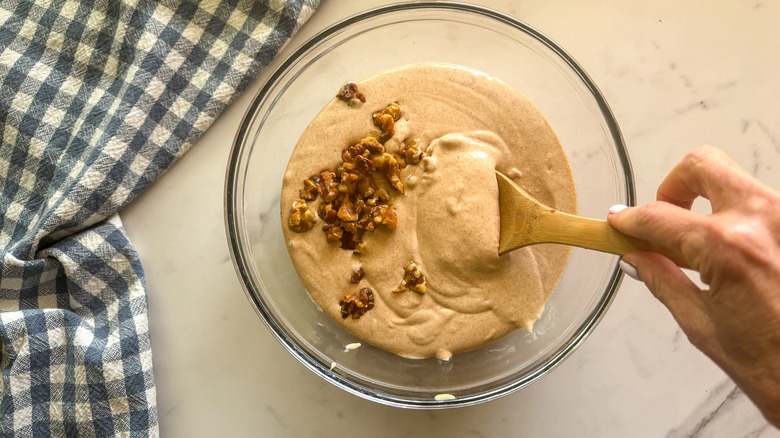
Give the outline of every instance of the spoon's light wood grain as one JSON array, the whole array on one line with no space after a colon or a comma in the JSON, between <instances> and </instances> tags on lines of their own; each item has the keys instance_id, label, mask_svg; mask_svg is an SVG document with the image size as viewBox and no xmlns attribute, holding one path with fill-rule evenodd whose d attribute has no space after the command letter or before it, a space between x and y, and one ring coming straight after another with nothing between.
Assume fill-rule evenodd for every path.
<instances>
[{"instance_id":1,"label":"spoon's light wood grain","mask_svg":"<svg viewBox=\"0 0 780 438\"><path fill-rule=\"evenodd\" d=\"M659 253L674 261L679 267L689 267L681 255L637 238L623 234L608 224L606 220L600 220L582 217L561 212L543 204L534 198L506 176L496 170L499 190L500 224L499 256L515 249L530 245L544 243L555 243L576 246L621 255L635 251L650 251Z\"/></svg>"}]
</instances>

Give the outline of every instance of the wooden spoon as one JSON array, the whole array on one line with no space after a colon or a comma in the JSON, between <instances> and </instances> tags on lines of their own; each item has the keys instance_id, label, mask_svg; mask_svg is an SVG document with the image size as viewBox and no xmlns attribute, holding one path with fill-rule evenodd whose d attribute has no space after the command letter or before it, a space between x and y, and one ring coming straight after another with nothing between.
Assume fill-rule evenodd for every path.
<instances>
[{"instance_id":1,"label":"wooden spoon","mask_svg":"<svg viewBox=\"0 0 780 438\"><path fill-rule=\"evenodd\" d=\"M681 255L643 240L619 232L605 221L577 216L559 211L543 204L534 198L506 176L496 170L499 190L500 224L499 256L525 246L542 243L556 243L575 246L621 255L635 251L650 251L662 254L681 267L689 267Z\"/></svg>"}]
</instances>

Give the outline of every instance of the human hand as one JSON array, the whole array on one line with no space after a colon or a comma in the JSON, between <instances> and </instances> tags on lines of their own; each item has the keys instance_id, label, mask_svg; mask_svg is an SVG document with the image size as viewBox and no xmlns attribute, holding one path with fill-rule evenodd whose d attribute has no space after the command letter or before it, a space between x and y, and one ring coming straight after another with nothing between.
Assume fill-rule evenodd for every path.
<instances>
[{"instance_id":1,"label":"human hand","mask_svg":"<svg viewBox=\"0 0 780 438\"><path fill-rule=\"evenodd\" d=\"M625 255L622 260L633 272L669 310L691 342L722 368L775 426L780 427L780 193L756 180L718 149L706 145L690 151L658 187L657 201L640 207L610 209L608 223L625 233L679 252L709 288L701 289L670 260L656 253L636 252ZM710 200L712 214L704 215L690 211L693 201L700 196Z\"/></svg>"}]
</instances>

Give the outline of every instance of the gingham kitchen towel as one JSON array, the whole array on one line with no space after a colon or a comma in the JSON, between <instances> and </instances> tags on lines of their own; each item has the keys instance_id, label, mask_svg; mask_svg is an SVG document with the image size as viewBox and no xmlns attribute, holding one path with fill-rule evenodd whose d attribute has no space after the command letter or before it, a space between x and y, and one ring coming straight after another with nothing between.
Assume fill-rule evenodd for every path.
<instances>
[{"instance_id":1,"label":"gingham kitchen towel","mask_svg":"<svg viewBox=\"0 0 780 438\"><path fill-rule=\"evenodd\" d=\"M314 11L320 0L0 0L0 370L0 436L158 436L156 394L153 376L144 277L139 259L123 230L117 211L153 182L181 156Z\"/></svg>"}]
</instances>

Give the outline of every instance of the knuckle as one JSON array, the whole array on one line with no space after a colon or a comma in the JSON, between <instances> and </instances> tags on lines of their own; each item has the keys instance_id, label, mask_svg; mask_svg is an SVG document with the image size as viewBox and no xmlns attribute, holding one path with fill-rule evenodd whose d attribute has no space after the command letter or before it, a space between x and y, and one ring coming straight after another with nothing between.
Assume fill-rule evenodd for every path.
<instances>
[{"instance_id":1,"label":"knuckle","mask_svg":"<svg viewBox=\"0 0 780 438\"><path fill-rule=\"evenodd\" d=\"M705 234L706 243L711 250L706 252L705 256L710 259L706 265L711 267L711 276L722 274L733 271L744 271L747 266L762 267L772 265L776 249L773 249L775 244L771 231L756 221L750 221L727 219L709 221Z\"/></svg>"},{"instance_id":2,"label":"knuckle","mask_svg":"<svg viewBox=\"0 0 780 438\"><path fill-rule=\"evenodd\" d=\"M689 151L683 159L691 164L697 166L703 163L711 161L714 157L720 154L720 150L710 145L703 145L695 148Z\"/></svg>"},{"instance_id":3,"label":"knuckle","mask_svg":"<svg viewBox=\"0 0 780 438\"><path fill-rule=\"evenodd\" d=\"M671 241L675 242L680 250L685 252L686 248L696 249L701 248L702 243L707 239L707 230L702 228L697 222L679 221L672 227L671 221L676 219L671 218L669 212L670 206L666 203L659 201L654 201L646 205L643 209L642 213L637 215L636 220L637 227L662 231L669 230Z\"/></svg>"},{"instance_id":4,"label":"knuckle","mask_svg":"<svg viewBox=\"0 0 780 438\"><path fill-rule=\"evenodd\" d=\"M665 207L662 202L657 201L653 201L639 208L636 215L634 217L634 223L637 228L642 229L654 229L662 227L665 215L664 214Z\"/></svg>"},{"instance_id":5,"label":"knuckle","mask_svg":"<svg viewBox=\"0 0 780 438\"><path fill-rule=\"evenodd\" d=\"M770 253L771 235L764 227L752 222L741 222L737 223L727 223L721 225L720 231L724 244L754 263L767 261L766 258Z\"/></svg>"}]
</instances>

